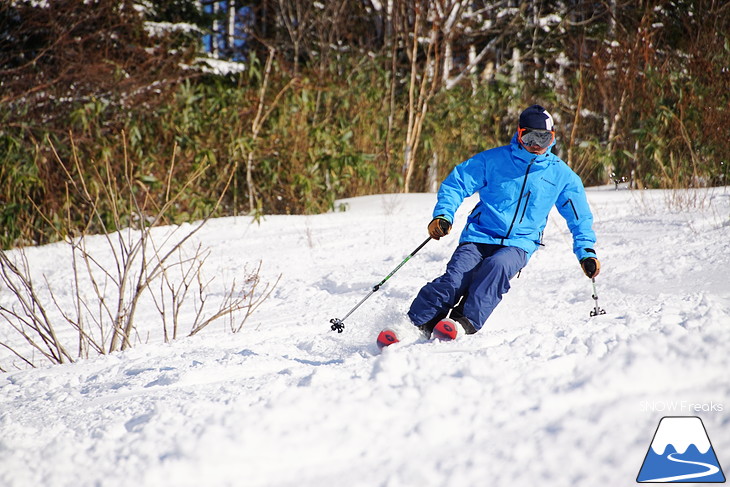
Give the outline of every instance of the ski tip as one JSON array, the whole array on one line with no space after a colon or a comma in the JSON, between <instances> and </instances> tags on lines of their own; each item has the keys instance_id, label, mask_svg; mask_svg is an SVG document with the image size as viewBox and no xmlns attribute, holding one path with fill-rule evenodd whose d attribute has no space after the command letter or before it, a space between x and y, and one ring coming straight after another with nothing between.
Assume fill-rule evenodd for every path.
<instances>
[{"instance_id":1,"label":"ski tip","mask_svg":"<svg viewBox=\"0 0 730 487\"><path fill-rule=\"evenodd\" d=\"M395 343L400 342L395 332L389 329L385 329L380 332L378 336L376 341L378 348L382 350L384 348Z\"/></svg>"},{"instance_id":2,"label":"ski tip","mask_svg":"<svg viewBox=\"0 0 730 487\"><path fill-rule=\"evenodd\" d=\"M454 340L457 336L457 325L453 320L449 319L444 319L436 324L433 331L433 337L445 341Z\"/></svg>"}]
</instances>

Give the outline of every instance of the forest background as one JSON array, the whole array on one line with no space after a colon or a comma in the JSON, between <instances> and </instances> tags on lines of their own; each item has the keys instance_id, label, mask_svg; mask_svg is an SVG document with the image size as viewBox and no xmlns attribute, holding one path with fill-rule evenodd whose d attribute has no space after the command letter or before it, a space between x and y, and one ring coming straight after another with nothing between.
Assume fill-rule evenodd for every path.
<instances>
[{"instance_id":1,"label":"forest background","mask_svg":"<svg viewBox=\"0 0 730 487\"><path fill-rule=\"evenodd\" d=\"M6 0L0 3L0 247L44 244L75 234L139 225L140 215L163 215L154 223L179 223L215 216L322 212L333 209L337 198L377 193L432 191L453 166L477 152L507 143L515 131L518 113L530 103L544 104L556 118L558 144L554 150L589 184L624 183L632 188L682 188L727 185L730 124L730 3L718 0L498 1L434 0L266 0L258 1Z\"/></svg>"}]
</instances>

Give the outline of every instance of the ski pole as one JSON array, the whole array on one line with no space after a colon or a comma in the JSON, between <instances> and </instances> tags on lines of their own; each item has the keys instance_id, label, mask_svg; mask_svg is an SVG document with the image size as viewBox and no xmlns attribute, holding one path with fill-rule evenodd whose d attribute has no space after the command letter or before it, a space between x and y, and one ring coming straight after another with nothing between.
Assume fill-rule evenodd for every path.
<instances>
[{"instance_id":1,"label":"ski pole","mask_svg":"<svg viewBox=\"0 0 730 487\"><path fill-rule=\"evenodd\" d=\"M595 303L594 309L590 311L590 316L592 317L606 314L605 310L599 307L598 303L598 299L595 282L595 278L591 278L593 288L593 292L592 297L594 299Z\"/></svg>"},{"instance_id":2,"label":"ski pole","mask_svg":"<svg viewBox=\"0 0 730 487\"><path fill-rule=\"evenodd\" d=\"M424 241L413 251L381 281L373 287L369 293L353 308L341 319L336 318L330 319L331 326L331 330L340 333L342 333L344 329L344 321L356 310L387 281L409 260L431 240L430 236Z\"/></svg>"}]
</instances>

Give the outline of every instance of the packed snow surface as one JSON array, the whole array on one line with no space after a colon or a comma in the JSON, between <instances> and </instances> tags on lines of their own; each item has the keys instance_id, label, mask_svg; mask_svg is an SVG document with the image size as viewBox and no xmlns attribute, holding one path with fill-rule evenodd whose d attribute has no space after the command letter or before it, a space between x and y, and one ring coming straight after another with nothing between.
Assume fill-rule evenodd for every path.
<instances>
[{"instance_id":1,"label":"packed snow surface","mask_svg":"<svg viewBox=\"0 0 730 487\"><path fill-rule=\"evenodd\" d=\"M162 344L157 327L139 319L139 342L134 349L64 365L19 370L8 351L0 348L0 363L8 372L0 374L0 486L511 486L632 485L662 416L701 416L721 465L730 467L730 190L722 187L698 194L594 188L587 191L594 214L602 271L595 284L600 304L608 313L591 319L593 288L573 256L571 236L557 211L551 214L543 243L480 333L447 342L421 340L404 315L419 288L443 271L474 201L467 201L458 213L453 234L428 244L347 320L343 334L330 331L329 320L343 316L424 240L436 196L432 194L378 195L342 201L347 210L312 216L268 216L259 225L246 216L209 221L196 238L212 250L206 269L225 282L262 262L261 280L272 283L281 274L279 285L238 334L231 333L221 321L196 336ZM58 244L29 250L29 264L53 285L68 279L68 249ZM381 353L374 343L379 330L392 327L402 340ZM73 307L72 293L64 293L61 306ZM8 340L7 324L0 324L0 336ZM140 310L140 315L154 316L155 309ZM13 299L0 288L0 300Z\"/></svg>"}]
</instances>

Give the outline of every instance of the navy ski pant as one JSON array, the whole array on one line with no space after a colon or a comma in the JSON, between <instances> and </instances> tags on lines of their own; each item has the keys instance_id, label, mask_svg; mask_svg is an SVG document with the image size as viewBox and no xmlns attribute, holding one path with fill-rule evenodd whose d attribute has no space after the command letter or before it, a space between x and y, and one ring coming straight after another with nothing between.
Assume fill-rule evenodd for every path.
<instances>
[{"instance_id":1,"label":"navy ski pant","mask_svg":"<svg viewBox=\"0 0 730 487\"><path fill-rule=\"evenodd\" d=\"M434 320L445 318L461 297L465 295L462 314L479 330L499 303L502 297L510 288L509 280L517 274L527 263L527 253L520 248L489 244L471 243L463 243L456 249L449 262L444 274L426 285L419 291L408 313L409 318L418 327Z\"/></svg>"}]
</instances>

